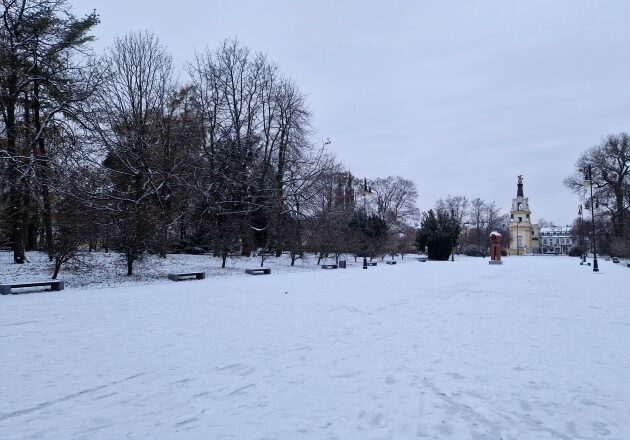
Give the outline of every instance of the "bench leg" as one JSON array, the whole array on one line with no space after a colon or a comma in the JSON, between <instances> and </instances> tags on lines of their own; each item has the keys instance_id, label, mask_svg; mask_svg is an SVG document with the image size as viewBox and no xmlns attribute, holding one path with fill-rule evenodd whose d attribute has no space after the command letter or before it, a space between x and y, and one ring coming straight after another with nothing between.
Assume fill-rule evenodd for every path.
<instances>
[{"instance_id":1,"label":"bench leg","mask_svg":"<svg viewBox=\"0 0 630 440\"><path fill-rule=\"evenodd\" d=\"M11 292L11 286L2 285L1 287L0 285L0 294L5 295L10 294Z\"/></svg>"},{"instance_id":2,"label":"bench leg","mask_svg":"<svg viewBox=\"0 0 630 440\"><path fill-rule=\"evenodd\" d=\"M57 283L53 283L51 286L51 291L60 291L64 290L64 281L60 281Z\"/></svg>"}]
</instances>

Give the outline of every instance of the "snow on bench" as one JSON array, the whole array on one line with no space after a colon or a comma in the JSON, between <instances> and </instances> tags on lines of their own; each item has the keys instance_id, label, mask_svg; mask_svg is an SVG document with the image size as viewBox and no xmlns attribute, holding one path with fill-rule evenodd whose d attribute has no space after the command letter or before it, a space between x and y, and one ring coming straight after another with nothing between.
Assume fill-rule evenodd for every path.
<instances>
[{"instance_id":1,"label":"snow on bench","mask_svg":"<svg viewBox=\"0 0 630 440\"><path fill-rule=\"evenodd\" d=\"M337 269L338 267L338 265L336 264L322 264L321 267L323 269Z\"/></svg>"},{"instance_id":2,"label":"snow on bench","mask_svg":"<svg viewBox=\"0 0 630 440\"><path fill-rule=\"evenodd\" d=\"M205 272L194 272L190 273L172 273L168 274L168 279L174 281L181 281L185 279L189 279L193 277L198 280L200 280L205 279L206 275Z\"/></svg>"},{"instance_id":3,"label":"snow on bench","mask_svg":"<svg viewBox=\"0 0 630 440\"><path fill-rule=\"evenodd\" d=\"M391 265L395 265L397 264L396 261L392 260L388 260L387 259L386 264Z\"/></svg>"},{"instance_id":4,"label":"snow on bench","mask_svg":"<svg viewBox=\"0 0 630 440\"><path fill-rule=\"evenodd\" d=\"M252 275L264 275L271 274L271 269L269 268L258 268L254 269L246 269L245 273Z\"/></svg>"},{"instance_id":5,"label":"snow on bench","mask_svg":"<svg viewBox=\"0 0 630 440\"><path fill-rule=\"evenodd\" d=\"M368 262L367 261L366 266L377 266L377 262Z\"/></svg>"},{"instance_id":6,"label":"snow on bench","mask_svg":"<svg viewBox=\"0 0 630 440\"><path fill-rule=\"evenodd\" d=\"M17 288L37 287L46 286L50 286L51 291L59 291L64 290L65 285L63 280L49 280L45 281L25 282L20 282L5 284L0 284L0 294L4 295L11 294L11 290Z\"/></svg>"}]
</instances>

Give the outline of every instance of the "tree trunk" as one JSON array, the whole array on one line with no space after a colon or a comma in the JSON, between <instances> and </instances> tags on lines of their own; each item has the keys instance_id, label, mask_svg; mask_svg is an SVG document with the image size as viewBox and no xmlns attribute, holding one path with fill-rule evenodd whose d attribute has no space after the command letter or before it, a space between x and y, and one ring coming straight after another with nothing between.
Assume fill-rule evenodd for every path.
<instances>
[{"instance_id":1,"label":"tree trunk","mask_svg":"<svg viewBox=\"0 0 630 440\"><path fill-rule=\"evenodd\" d=\"M53 280L57 279L58 274L60 270L62 264L60 259L55 259L54 266L54 271L52 277Z\"/></svg>"},{"instance_id":2,"label":"tree trunk","mask_svg":"<svg viewBox=\"0 0 630 440\"><path fill-rule=\"evenodd\" d=\"M14 262L17 264L22 264L26 261L23 237L24 237L22 210L22 195L20 189L18 162L16 147L16 140L15 97L15 92L14 88L10 88L9 95L6 100L6 120L5 122L7 134L8 171L9 185L9 218L11 225L11 231Z\"/></svg>"},{"instance_id":3,"label":"tree trunk","mask_svg":"<svg viewBox=\"0 0 630 440\"><path fill-rule=\"evenodd\" d=\"M45 141L44 134L41 130L41 107L39 95L39 82L35 81L33 87L33 99L32 103L34 131L38 136L36 143L37 147L35 156L37 157L36 172L41 184L42 208L42 215L44 223L45 237L45 245L50 261L53 261L52 248L52 213L49 188L50 182L50 164L45 145Z\"/></svg>"},{"instance_id":4,"label":"tree trunk","mask_svg":"<svg viewBox=\"0 0 630 440\"><path fill-rule=\"evenodd\" d=\"M126 257L127 267L127 275L129 276L133 275L133 258L131 255L127 255Z\"/></svg>"},{"instance_id":5,"label":"tree trunk","mask_svg":"<svg viewBox=\"0 0 630 440\"><path fill-rule=\"evenodd\" d=\"M159 225L160 230L159 233L160 238L158 242L157 249L159 258L166 258L167 245L168 237L168 226L166 220L166 215L163 215L161 225Z\"/></svg>"},{"instance_id":6,"label":"tree trunk","mask_svg":"<svg viewBox=\"0 0 630 440\"><path fill-rule=\"evenodd\" d=\"M614 232L615 236L619 237L623 237L624 233L624 192L620 191L615 193L616 209L617 210L614 227Z\"/></svg>"}]
</instances>

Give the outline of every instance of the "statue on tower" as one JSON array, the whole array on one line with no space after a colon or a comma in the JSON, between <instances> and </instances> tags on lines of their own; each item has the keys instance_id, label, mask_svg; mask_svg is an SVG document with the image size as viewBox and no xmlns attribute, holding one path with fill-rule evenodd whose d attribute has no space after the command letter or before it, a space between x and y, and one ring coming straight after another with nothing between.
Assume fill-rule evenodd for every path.
<instances>
[{"instance_id":1,"label":"statue on tower","mask_svg":"<svg viewBox=\"0 0 630 440\"><path fill-rule=\"evenodd\" d=\"M524 197L523 186L523 175L518 175L517 193L517 197Z\"/></svg>"}]
</instances>

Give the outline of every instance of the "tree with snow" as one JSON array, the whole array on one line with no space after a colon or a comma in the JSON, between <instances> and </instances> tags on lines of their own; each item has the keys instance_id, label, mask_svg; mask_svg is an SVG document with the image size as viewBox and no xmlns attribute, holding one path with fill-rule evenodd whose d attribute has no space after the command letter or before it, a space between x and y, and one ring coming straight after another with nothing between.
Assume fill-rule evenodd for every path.
<instances>
[{"instance_id":1,"label":"tree with snow","mask_svg":"<svg viewBox=\"0 0 630 440\"><path fill-rule=\"evenodd\" d=\"M438 209L436 214L432 209L423 214L421 226L417 233L417 242L419 249L428 248L427 256L431 259L443 261L448 260L453 248L457 243L461 228L458 221L457 217L445 210Z\"/></svg>"}]
</instances>

